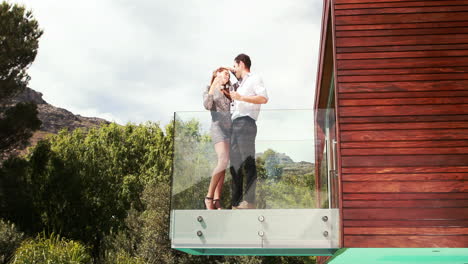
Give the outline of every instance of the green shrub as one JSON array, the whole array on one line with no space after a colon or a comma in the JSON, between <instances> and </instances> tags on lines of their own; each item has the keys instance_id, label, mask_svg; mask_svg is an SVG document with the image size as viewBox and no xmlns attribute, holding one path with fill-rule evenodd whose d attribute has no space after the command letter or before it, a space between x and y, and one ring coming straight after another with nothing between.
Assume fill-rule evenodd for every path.
<instances>
[{"instance_id":1,"label":"green shrub","mask_svg":"<svg viewBox=\"0 0 468 264\"><path fill-rule=\"evenodd\" d=\"M140 258L136 257L132 257L130 254L123 250L119 250L118 252L113 252L107 253L104 262L106 264L145 264L145 262Z\"/></svg>"},{"instance_id":2,"label":"green shrub","mask_svg":"<svg viewBox=\"0 0 468 264\"><path fill-rule=\"evenodd\" d=\"M11 264L47 264L84 264L91 263L91 258L87 251L87 248L78 242L62 238L58 235L53 234L49 237L46 237L43 233L35 239L28 239L22 242L20 246L16 251L14 256L11 261Z\"/></svg>"},{"instance_id":3,"label":"green shrub","mask_svg":"<svg viewBox=\"0 0 468 264\"><path fill-rule=\"evenodd\" d=\"M15 249L19 246L24 237L23 233L19 232L14 224L4 220L0 219L0 263L5 263L10 257L14 253Z\"/></svg>"}]
</instances>

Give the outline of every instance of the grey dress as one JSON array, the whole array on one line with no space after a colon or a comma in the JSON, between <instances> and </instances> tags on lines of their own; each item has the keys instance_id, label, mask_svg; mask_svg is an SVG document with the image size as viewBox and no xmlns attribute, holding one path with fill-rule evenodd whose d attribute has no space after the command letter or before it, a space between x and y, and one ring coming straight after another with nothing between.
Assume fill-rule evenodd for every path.
<instances>
[{"instance_id":1,"label":"grey dress","mask_svg":"<svg viewBox=\"0 0 468 264\"><path fill-rule=\"evenodd\" d=\"M210 86L209 85L203 94L204 106L206 109L211 111L212 122L210 130L213 144L215 144L224 141L230 141L231 135L231 125L232 123L231 118L230 107L231 103L230 99L225 96L219 89L215 89L213 95L208 94Z\"/></svg>"}]
</instances>

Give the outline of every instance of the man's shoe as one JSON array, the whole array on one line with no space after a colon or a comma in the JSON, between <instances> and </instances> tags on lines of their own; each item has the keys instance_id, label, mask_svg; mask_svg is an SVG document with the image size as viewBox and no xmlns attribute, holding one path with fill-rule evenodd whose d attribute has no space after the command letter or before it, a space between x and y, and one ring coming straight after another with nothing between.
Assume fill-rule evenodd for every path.
<instances>
[{"instance_id":1,"label":"man's shoe","mask_svg":"<svg viewBox=\"0 0 468 264\"><path fill-rule=\"evenodd\" d=\"M247 202L248 201L244 201L240 203L236 208L237 209L254 209L256 208L255 204Z\"/></svg>"}]
</instances>

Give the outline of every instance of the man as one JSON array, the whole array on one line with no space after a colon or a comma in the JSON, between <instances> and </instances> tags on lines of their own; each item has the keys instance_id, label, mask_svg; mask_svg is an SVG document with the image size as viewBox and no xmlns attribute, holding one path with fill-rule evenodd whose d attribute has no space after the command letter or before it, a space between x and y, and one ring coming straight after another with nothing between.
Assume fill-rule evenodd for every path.
<instances>
[{"instance_id":1,"label":"man","mask_svg":"<svg viewBox=\"0 0 468 264\"><path fill-rule=\"evenodd\" d=\"M231 107L232 119L232 129L230 149L230 159L231 165L230 169L232 177L232 209L255 209L255 195L257 174L255 160L255 140L257 132L256 120L259 114L261 104L266 104L268 101L267 93L262 80L260 76L250 72L251 62L250 57L244 54L240 54L234 60L234 66L231 70L239 81L234 86L237 90L230 93L233 103ZM246 189L243 194L243 179L245 175L246 181Z\"/></svg>"}]
</instances>

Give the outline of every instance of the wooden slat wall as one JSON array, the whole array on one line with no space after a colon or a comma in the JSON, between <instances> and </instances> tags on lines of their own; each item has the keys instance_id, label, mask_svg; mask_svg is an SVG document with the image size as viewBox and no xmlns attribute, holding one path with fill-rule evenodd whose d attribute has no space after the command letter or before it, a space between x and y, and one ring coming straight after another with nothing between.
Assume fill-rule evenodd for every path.
<instances>
[{"instance_id":1,"label":"wooden slat wall","mask_svg":"<svg viewBox=\"0 0 468 264\"><path fill-rule=\"evenodd\" d=\"M341 170L343 194L343 247L468 247L468 11L468 0L333 0L338 100L340 131Z\"/></svg>"}]
</instances>

